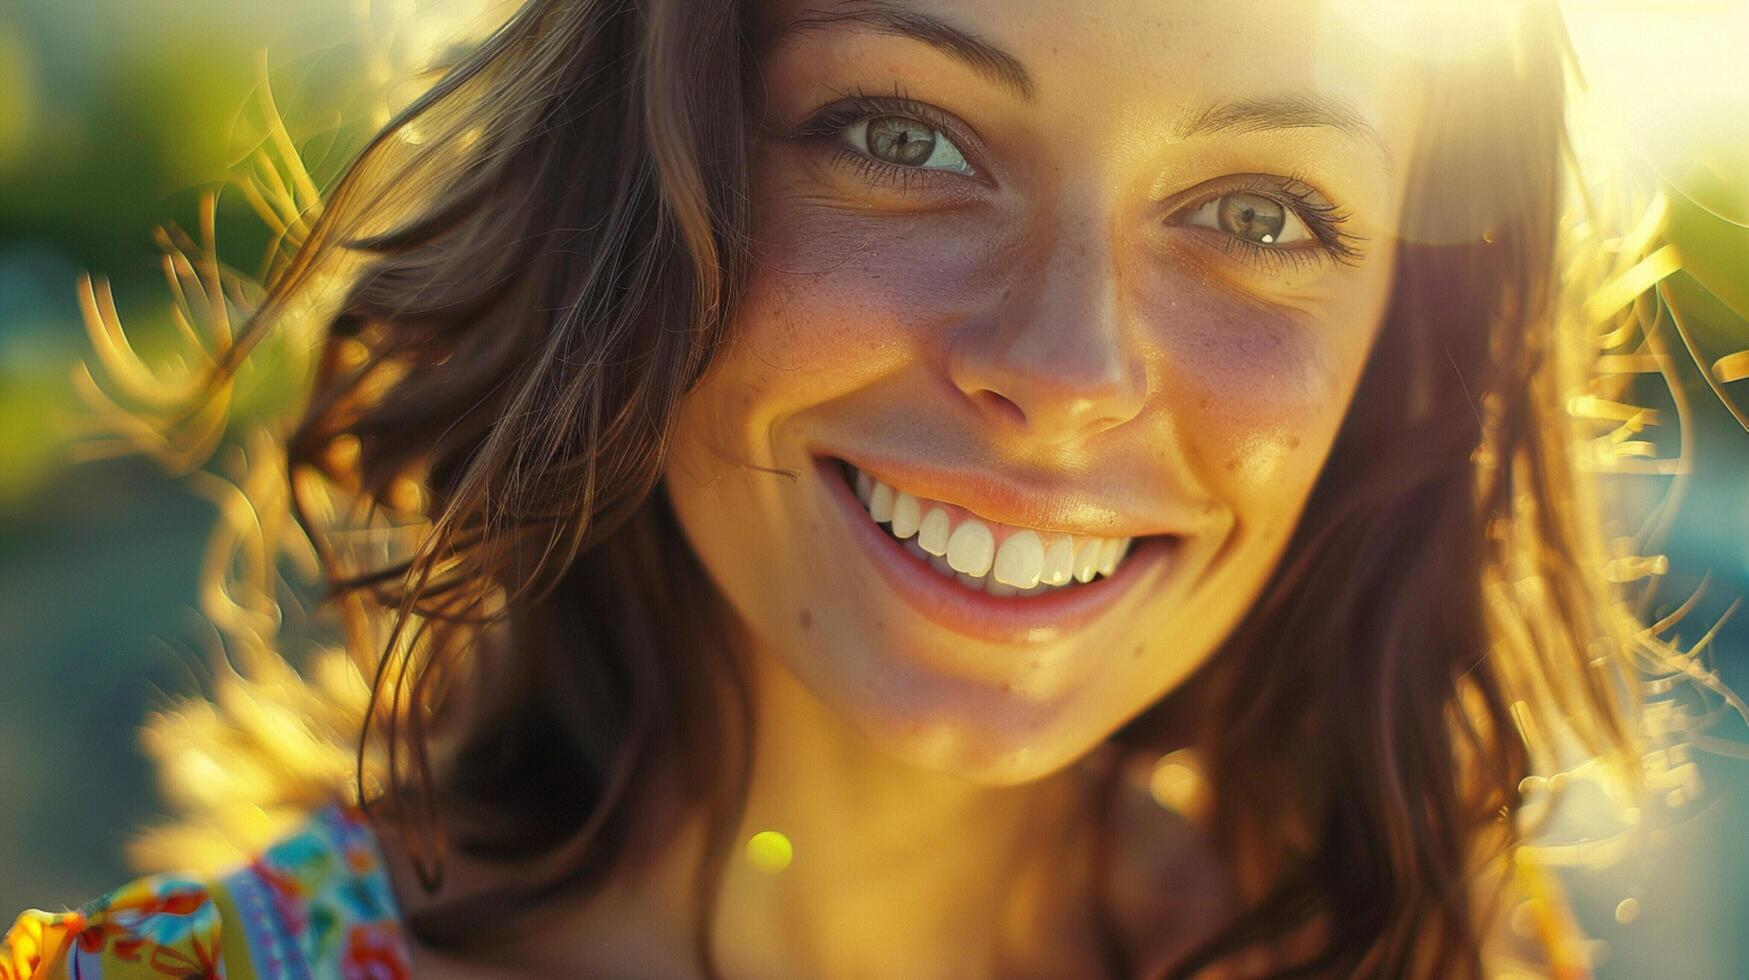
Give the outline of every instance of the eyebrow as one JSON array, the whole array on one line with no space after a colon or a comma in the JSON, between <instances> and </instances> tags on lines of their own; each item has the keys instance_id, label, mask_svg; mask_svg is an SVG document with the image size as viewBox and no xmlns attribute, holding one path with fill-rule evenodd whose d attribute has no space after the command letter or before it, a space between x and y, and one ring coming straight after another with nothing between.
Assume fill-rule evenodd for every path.
<instances>
[{"instance_id":1,"label":"eyebrow","mask_svg":"<svg viewBox=\"0 0 1749 980\"><path fill-rule=\"evenodd\" d=\"M817 10L794 17L765 39L766 44L774 44L799 34L842 25L859 25L887 35L911 38L931 45L977 72L1009 89L1024 100L1032 100L1035 88L1031 77L1017 58L973 33L936 16L907 8L890 0L847 0L831 10Z\"/></svg>"},{"instance_id":2,"label":"eyebrow","mask_svg":"<svg viewBox=\"0 0 1749 980\"><path fill-rule=\"evenodd\" d=\"M1031 102L1036 86L1018 58L965 29L892 0L843 0L832 9L810 11L792 18L762 40L771 46L801 34L846 25L859 25L883 34L911 38L929 44ZM1313 93L1294 93L1213 104L1187 116L1175 133L1178 140L1220 133L1251 133L1285 129L1330 128L1373 144L1389 168L1392 156L1382 135L1359 111L1341 99Z\"/></svg>"},{"instance_id":3,"label":"eyebrow","mask_svg":"<svg viewBox=\"0 0 1749 980\"><path fill-rule=\"evenodd\" d=\"M1288 94L1238 100L1210 105L1193 114L1188 113L1175 134L1179 140L1219 133L1252 133L1283 129L1331 128L1370 143L1376 147L1388 166L1391 161L1389 148L1380 132L1355 108L1341 99L1313 93Z\"/></svg>"}]
</instances>

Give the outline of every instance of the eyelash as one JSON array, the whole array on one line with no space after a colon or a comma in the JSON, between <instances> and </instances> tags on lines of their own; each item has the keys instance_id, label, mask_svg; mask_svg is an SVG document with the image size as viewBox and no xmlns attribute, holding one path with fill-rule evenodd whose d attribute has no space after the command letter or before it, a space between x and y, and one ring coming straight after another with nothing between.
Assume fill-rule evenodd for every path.
<instances>
[{"instance_id":1,"label":"eyelash","mask_svg":"<svg viewBox=\"0 0 1749 980\"><path fill-rule=\"evenodd\" d=\"M1293 212L1306 226L1315 242L1309 245L1269 247L1219 231L1222 252L1272 272L1290 265L1296 271L1325 261L1354 266L1363 255L1364 238L1342 228L1351 214L1334 204L1323 202L1317 191L1298 175L1283 177L1247 173L1187 203L1174 214L1184 214L1230 193L1251 193L1274 200ZM822 144L833 153L833 165L847 168L864 180L906 193L919 183L942 179L959 179L959 175L888 163L855 151L837 140L838 134L855 123L883 115L897 115L913 119L945 134L964 153L968 141L954 121L933 107L909 98L897 81L891 94L877 95L859 88L835 92L841 99L821 109L790 134L796 139Z\"/></svg>"},{"instance_id":2,"label":"eyelash","mask_svg":"<svg viewBox=\"0 0 1749 980\"><path fill-rule=\"evenodd\" d=\"M820 110L793 133L796 138L825 144L833 153L833 165L849 168L863 179L906 192L916 183L955 175L914 167L905 167L879 160L853 150L837 140L838 134L855 123L880 116L894 115L913 119L946 134L963 153L967 142L959 126L938 110L908 97L896 81L891 95L877 95L859 88L845 92L834 89L840 100Z\"/></svg>"},{"instance_id":3,"label":"eyelash","mask_svg":"<svg viewBox=\"0 0 1749 980\"><path fill-rule=\"evenodd\" d=\"M1302 246L1269 247L1222 232L1222 250L1228 254L1240 251L1246 261L1274 270L1290 264L1294 270L1305 268L1307 263L1330 261L1345 265L1356 265L1363 256L1365 238L1343 228L1351 214L1333 203L1325 202L1317 191L1298 175L1282 177L1263 174L1246 174L1230 179L1219 187L1201 195L1181 207L1177 213L1189 212L1231 193L1248 193L1274 200L1290 210L1305 224L1314 241Z\"/></svg>"}]
</instances>

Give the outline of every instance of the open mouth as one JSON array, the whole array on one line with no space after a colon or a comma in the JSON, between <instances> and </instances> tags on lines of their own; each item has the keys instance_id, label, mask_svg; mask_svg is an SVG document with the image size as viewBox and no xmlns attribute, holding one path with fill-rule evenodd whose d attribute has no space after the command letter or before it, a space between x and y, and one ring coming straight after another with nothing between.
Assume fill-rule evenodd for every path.
<instances>
[{"instance_id":1,"label":"open mouth","mask_svg":"<svg viewBox=\"0 0 1749 980\"><path fill-rule=\"evenodd\" d=\"M1135 539L1081 535L1009 525L975 515L961 507L916 496L893 487L843 459L832 461L871 519L920 562L945 579L964 588L1000 598L1033 597L1059 590L1074 589L1114 575L1125 562Z\"/></svg>"},{"instance_id":2,"label":"open mouth","mask_svg":"<svg viewBox=\"0 0 1749 980\"><path fill-rule=\"evenodd\" d=\"M1001 648L1046 644L1093 628L1139 597L1178 587L1185 581L1187 543L1199 535L1171 532L1116 538L1005 524L960 506L907 493L879 478L877 468L866 469L834 454L814 453L814 464L824 489L843 516L849 534L888 589L922 617L961 636ZM999 676L1011 668L1004 658L981 660L988 647L950 646L972 660L955 662L954 669L994 670Z\"/></svg>"}]
</instances>

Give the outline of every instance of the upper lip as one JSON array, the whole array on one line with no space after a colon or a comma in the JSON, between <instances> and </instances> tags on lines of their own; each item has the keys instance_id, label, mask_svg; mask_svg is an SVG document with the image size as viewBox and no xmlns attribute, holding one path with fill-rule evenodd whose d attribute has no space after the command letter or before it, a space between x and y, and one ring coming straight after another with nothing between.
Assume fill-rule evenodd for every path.
<instances>
[{"instance_id":1,"label":"upper lip","mask_svg":"<svg viewBox=\"0 0 1749 980\"><path fill-rule=\"evenodd\" d=\"M1205 510L1187 504L1149 499L1144 506L1095 497L1072 476L1021 475L996 467L945 467L922 461L877 453L823 448L815 449L815 456L840 459L897 489L921 498L957 505L982 518L1007 525L1045 531L1116 538L1190 533Z\"/></svg>"}]
</instances>

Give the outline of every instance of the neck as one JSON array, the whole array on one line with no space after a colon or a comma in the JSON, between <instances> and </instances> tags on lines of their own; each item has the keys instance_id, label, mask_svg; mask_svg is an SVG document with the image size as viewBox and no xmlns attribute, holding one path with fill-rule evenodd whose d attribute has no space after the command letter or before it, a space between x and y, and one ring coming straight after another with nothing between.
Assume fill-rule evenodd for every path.
<instances>
[{"instance_id":1,"label":"neck","mask_svg":"<svg viewBox=\"0 0 1749 980\"><path fill-rule=\"evenodd\" d=\"M1089 773L1079 766L1025 785L997 787L907 765L882 752L798 682L770 650L753 649L747 659L757 701L748 799L720 880L711 922L713 959L724 976L890 976L1093 975L1100 969L1088 915ZM690 971L691 917L705 830L701 814L691 816L661 854L562 917L565 926L541 931L531 946L507 955L531 972L573 976L579 963L605 970L680 975ZM768 831L780 832L793 848L793 859L780 871L759 870L743 850L750 837Z\"/></svg>"},{"instance_id":2,"label":"neck","mask_svg":"<svg viewBox=\"0 0 1749 980\"><path fill-rule=\"evenodd\" d=\"M747 801L713 908L712 951L725 976L985 976L1037 970L1086 974L1093 942L1086 917L1087 773L1075 768L1023 786L993 787L903 764L882 752L800 684L770 651L755 650L748 662L757 700L754 758ZM702 847L703 819L695 817L659 860L585 913L586 923L571 933L569 959L586 948L620 965L648 964L652 945L667 951L667 965L679 972L691 925L687 915ZM793 848L793 860L779 872L758 869L742 849L751 836L767 831L780 832Z\"/></svg>"},{"instance_id":3,"label":"neck","mask_svg":"<svg viewBox=\"0 0 1749 980\"><path fill-rule=\"evenodd\" d=\"M1023 786L993 787L907 765L886 755L819 700L768 652L753 658L759 713L750 795L737 841L764 831L778 831L793 845L794 860L778 874L762 872L739 854L732 855L718 906L717 949L728 972L739 975L978 975L994 972L996 951L1014 944L1008 933L1037 925L1046 894L1037 886L1057 873L1082 804L1074 771Z\"/></svg>"}]
</instances>

